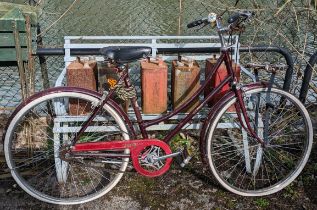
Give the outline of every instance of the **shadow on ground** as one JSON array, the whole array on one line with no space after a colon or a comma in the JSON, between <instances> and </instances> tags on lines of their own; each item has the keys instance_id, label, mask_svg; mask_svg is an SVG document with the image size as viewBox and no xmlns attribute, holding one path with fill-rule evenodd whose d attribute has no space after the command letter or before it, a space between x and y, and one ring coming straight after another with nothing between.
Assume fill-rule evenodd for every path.
<instances>
[{"instance_id":1,"label":"shadow on ground","mask_svg":"<svg viewBox=\"0 0 317 210\"><path fill-rule=\"evenodd\" d=\"M85 204L72 206L63 206L47 204L37 200L26 194L23 190L18 187L12 179L1 180L0 185L0 209L49 209L75 210L82 209L107 209L111 210L122 209L317 209L316 194L317 187L316 182L316 178L314 173L316 160L314 156L301 175L288 187L280 192L270 196L255 198L237 196L221 188L206 169L199 163L189 165L187 168L181 170L178 166L174 166L167 174L161 177L153 179L142 177L133 172L127 172L121 182L108 194L94 201ZM314 153L316 154L316 147L314 147Z\"/></svg>"}]
</instances>

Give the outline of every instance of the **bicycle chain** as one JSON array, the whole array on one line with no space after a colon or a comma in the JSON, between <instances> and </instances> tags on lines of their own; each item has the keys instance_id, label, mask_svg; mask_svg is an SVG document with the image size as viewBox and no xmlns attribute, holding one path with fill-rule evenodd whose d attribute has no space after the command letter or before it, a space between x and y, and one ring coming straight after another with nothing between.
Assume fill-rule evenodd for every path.
<instances>
[{"instance_id":1,"label":"bicycle chain","mask_svg":"<svg viewBox=\"0 0 317 210\"><path fill-rule=\"evenodd\" d=\"M127 168L125 171L121 171L118 169L104 168L106 167L101 166L97 166L97 164L103 165L107 164L105 163L100 162L102 163L91 161L85 161L73 158L70 162L69 160L66 162L77 164L82 166L85 167L93 168L98 169L103 169L101 170L106 171L120 173L136 173L136 172L133 167L131 161L129 161Z\"/></svg>"},{"instance_id":2,"label":"bicycle chain","mask_svg":"<svg viewBox=\"0 0 317 210\"><path fill-rule=\"evenodd\" d=\"M78 157L79 158L71 157L67 156L68 152L68 150L64 148L60 153L60 157L59 158L64 161L68 163L80 164L81 165L84 167L88 167L87 166L91 168L102 169L108 171L112 171L121 172L117 169L107 169L104 167L100 166L96 166L96 164L100 164L105 165L106 163L90 161L84 161L84 158ZM130 160L127 167L129 167L133 168L132 163ZM128 170L124 171L121 173L128 172L137 172L135 171L126 171Z\"/></svg>"}]
</instances>

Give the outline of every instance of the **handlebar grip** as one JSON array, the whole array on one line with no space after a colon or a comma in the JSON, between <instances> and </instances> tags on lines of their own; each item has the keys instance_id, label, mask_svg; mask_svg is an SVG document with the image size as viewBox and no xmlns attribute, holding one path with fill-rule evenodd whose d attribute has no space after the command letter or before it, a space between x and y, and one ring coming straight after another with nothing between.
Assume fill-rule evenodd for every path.
<instances>
[{"instance_id":1,"label":"handlebar grip","mask_svg":"<svg viewBox=\"0 0 317 210\"><path fill-rule=\"evenodd\" d=\"M229 17L228 22L230 24L235 22L240 18L241 14L240 13L237 13L233 14L233 15Z\"/></svg>"},{"instance_id":2,"label":"handlebar grip","mask_svg":"<svg viewBox=\"0 0 317 210\"><path fill-rule=\"evenodd\" d=\"M199 19L201 20L197 20L192 22L187 25L187 28L192 28L200 25L204 23L205 21L205 19Z\"/></svg>"},{"instance_id":3,"label":"handlebar grip","mask_svg":"<svg viewBox=\"0 0 317 210\"><path fill-rule=\"evenodd\" d=\"M234 23L240 19L241 18L243 18L243 20L246 20L250 18L255 15L255 13L250 11L246 11L244 12L238 12L234 14L230 17L229 16L228 23L230 24Z\"/></svg>"}]
</instances>

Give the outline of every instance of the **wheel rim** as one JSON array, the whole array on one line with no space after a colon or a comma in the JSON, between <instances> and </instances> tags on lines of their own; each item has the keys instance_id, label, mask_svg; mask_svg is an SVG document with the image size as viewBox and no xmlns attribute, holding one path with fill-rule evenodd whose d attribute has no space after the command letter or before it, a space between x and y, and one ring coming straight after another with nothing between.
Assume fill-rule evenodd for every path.
<instances>
[{"instance_id":1,"label":"wheel rim","mask_svg":"<svg viewBox=\"0 0 317 210\"><path fill-rule=\"evenodd\" d=\"M6 160L14 178L23 189L33 196L43 201L58 204L74 204L83 203L97 198L103 195L113 188L121 178L128 163L128 158L120 159L120 163L105 165L100 164L98 167L87 166L87 160L85 159L84 164L77 162L69 162L61 161L56 155L56 140L60 144L67 143L64 141L69 141L90 111L92 104L98 102L97 98L77 93L54 93L55 100L46 103L53 95L48 95L37 99L26 105L13 119L7 131L5 142L5 148ZM119 115L109 106L105 105L104 109L99 113L94 125L87 128L92 132L87 132L80 138L80 142L95 141L109 139L115 140L122 139L128 140L127 130ZM30 135L29 142L21 142L20 140L23 132L30 134L27 130L31 128L36 131ZM101 131L96 134L94 129L99 128L108 128L107 136ZM60 105L65 104L64 109L58 108L56 102ZM63 183L59 178L63 176L67 180ZM57 165L58 158L63 167ZM39 125L29 125L36 122ZM128 154L128 149L122 153ZM63 132L66 128L69 132ZM60 173L63 168L64 172ZM116 122L116 126L112 125Z\"/></svg>"},{"instance_id":2,"label":"wheel rim","mask_svg":"<svg viewBox=\"0 0 317 210\"><path fill-rule=\"evenodd\" d=\"M212 125L207 140L207 152L209 163L211 170L219 182L227 189L232 192L245 196L256 196L272 194L282 189L295 179L301 171L306 163L310 153L312 142L312 128L310 119L307 112L302 104L298 104L296 116L290 108L291 102L295 103L300 102L288 93L284 99L289 101L286 104L274 107L284 108L279 112L272 112L269 119L271 123L269 131L269 138L272 145L262 150L258 143L244 130L234 114L229 114L224 112L235 102L231 100L216 117L217 125ZM286 93L284 91L273 89L271 95L271 101L278 105L278 94ZM251 101L259 95L255 92L263 92L264 100L266 95L263 88L248 92L254 97ZM218 128L225 125L224 123L229 121L232 128L226 130ZM251 117L252 105L249 101L248 108L248 112ZM301 146L294 140L301 139ZM301 122L298 118L298 113L303 119ZM251 119L253 127L255 120ZM283 118L285 122L279 120ZM285 108L289 108L287 112ZM284 144L288 141L288 145ZM283 128L287 126L287 129Z\"/></svg>"}]
</instances>

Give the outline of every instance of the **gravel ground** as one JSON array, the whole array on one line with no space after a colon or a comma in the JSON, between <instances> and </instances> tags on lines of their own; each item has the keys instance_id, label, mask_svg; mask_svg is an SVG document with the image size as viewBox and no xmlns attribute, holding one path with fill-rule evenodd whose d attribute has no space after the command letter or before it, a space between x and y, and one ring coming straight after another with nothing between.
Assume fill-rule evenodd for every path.
<instances>
[{"instance_id":1,"label":"gravel ground","mask_svg":"<svg viewBox=\"0 0 317 210\"><path fill-rule=\"evenodd\" d=\"M274 195L256 198L241 197L233 194L221 188L217 182L210 175L208 171L204 169L200 163L191 163L186 169L181 169L176 165L166 174L158 178L153 179L142 177L133 172L127 172L121 182L108 194L94 201L85 204L73 206L66 206L52 205L41 202L31 197L18 187L12 179L0 180L0 209L57 209L66 210L89 209L112 209L110 210L123 209L223 209L317 209L317 192L316 169L311 166L316 167L316 154L314 158L314 164L310 163L300 177L290 186ZM317 153L315 148L315 154Z\"/></svg>"},{"instance_id":2,"label":"gravel ground","mask_svg":"<svg viewBox=\"0 0 317 210\"><path fill-rule=\"evenodd\" d=\"M173 164L172 169L166 174L160 177L153 179L143 177L134 172L129 172L124 175L123 178L115 188L106 195L94 201L80 205L72 206L61 206L48 204L37 200L30 196L17 186L13 179L9 177L0 180L0 209L59 209L63 210L98 209L114 210L119 209L180 209L289 209L309 209L313 210L317 209L317 139L315 138L315 143L309 161L301 175L289 186L283 190L270 196L251 198L238 196L223 189L206 169L202 165L198 160L193 160L189 165L182 169L176 164ZM0 163L0 175L5 172L6 166L2 159ZM314 123L317 128L317 122ZM2 130L0 125L0 131Z\"/></svg>"}]
</instances>

